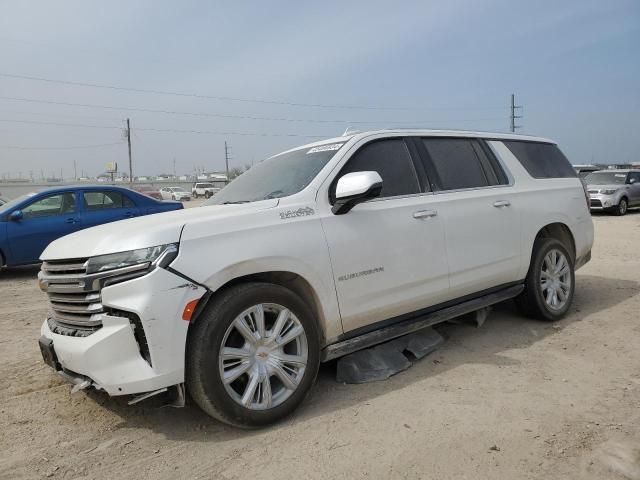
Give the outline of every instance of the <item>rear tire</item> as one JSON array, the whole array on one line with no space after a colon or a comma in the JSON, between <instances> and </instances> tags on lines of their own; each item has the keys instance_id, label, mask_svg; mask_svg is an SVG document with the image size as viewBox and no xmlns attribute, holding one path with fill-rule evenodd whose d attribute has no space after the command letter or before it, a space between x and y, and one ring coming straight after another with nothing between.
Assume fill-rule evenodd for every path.
<instances>
[{"instance_id":1,"label":"rear tire","mask_svg":"<svg viewBox=\"0 0 640 480\"><path fill-rule=\"evenodd\" d=\"M317 375L320 359L319 337L315 320L311 310L295 293L281 286L267 283L249 283L232 287L222 292L213 304L208 305L189 330L186 355L186 383L191 396L203 411L223 422L241 428L261 427L278 421L292 413L309 393Z\"/></svg>"},{"instance_id":2,"label":"rear tire","mask_svg":"<svg viewBox=\"0 0 640 480\"><path fill-rule=\"evenodd\" d=\"M527 316L548 321L555 321L564 317L571 306L575 288L575 282L574 259L565 245L560 241L554 238L538 238L534 244L531 262L525 282L525 289L520 296L515 299L520 310Z\"/></svg>"},{"instance_id":3,"label":"rear tire","mask_svg":"<svg viewBox=\"0 0 640 480\"><path fill-rule=\"evenodd\" d=\"M623 216L627 213L628 209L628 200L624 197L623 197L613 211L614 215L619 216Z\"/></svg>"}]
</instances>

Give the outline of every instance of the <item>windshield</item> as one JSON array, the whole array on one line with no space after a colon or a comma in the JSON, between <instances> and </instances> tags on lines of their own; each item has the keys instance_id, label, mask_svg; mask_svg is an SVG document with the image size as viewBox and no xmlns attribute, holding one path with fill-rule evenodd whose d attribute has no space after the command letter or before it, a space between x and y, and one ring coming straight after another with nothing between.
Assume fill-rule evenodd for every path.
<instances>
[{"instance_id":1,"label":"windshield","mask_svg":"<svg viewBox=\"0 0 640 480\"><path fill-rule=\"evenodd\" d=\"M2 214L12 209L13 207L26 199L31 197L35 195L35 193L28 193L16 198L16 199L11 200L4 204L0 204L0 214Z\"/></svg>"},{"instance_id":2,"label":"windshield","mask_svg":"<svg viewBox=\"0 0 640 480\"><path fill-rule=\"evenodd\" d=\"M195 188L213 188L213 184L207 183L203 183L201 184L197 184L197 187Z\"/></svg>"},{"instance_id":3,"label":"windshield","mask_svg":"<svg viewBox=\"0 0 640 480\"><path fill-rule=\"evenodd\" d=\"M309 184L340 148L345 143L337 143L309 148L299 149L272 157L252 167L234 180L208 201L205 205L236 203L245 203L269 199L285 197L299 192Z\"/></svg>"},{"instance_id":4,"label":"windshield","mask_svg":"<svg viewBox=\"0 0 640 480\"><path fill-rule=\"evenodd\" d=\"M173 187L170 189L174 192L184 192L185 190L179 187Z\"/></svg>"},{"instance_id":5,"label":"windshield","mask_svg":"<svg viewBox=\"0 0 640 480\"><path fill-rule=\"evenodd\" d=\"M621 184L626 184L627 173L620 173L612 172L600 171L591 173L584 180L590 185L598 185Z\"/></svg>"}]
</instances>

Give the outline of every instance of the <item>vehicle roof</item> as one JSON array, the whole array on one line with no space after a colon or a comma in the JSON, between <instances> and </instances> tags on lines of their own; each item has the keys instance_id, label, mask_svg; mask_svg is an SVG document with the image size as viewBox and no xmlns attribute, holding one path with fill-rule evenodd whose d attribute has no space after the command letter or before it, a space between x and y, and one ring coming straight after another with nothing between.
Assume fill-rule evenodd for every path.
<instances>
[{"instance_id":1,"label":"vehicle roof","mask_svg":"<svg viewBox=\"0 0 640 480\"><path fill-rule=\"evenodd\" d=\"M119 190L129 192L133 191L131 189L126 187L113 185L85 184L78 184L74 185L56 186L37 192L37 194L44 193L49 193L62 192L72 190L78 190L80 189L90 191L110 189L113 190Z\"/></svg>"},{"instance_id":2,"label":"vehicle roof","mask_svg":"<svg viewBox=\"0 0 640 480\"><path fill-rule=\"evenodd\" d=\"M518 140L556 144L556 142L546 138L521 134L494 132L489 132L466 130L440 129L401 128L395 129L385 129L351 132L339 137L334 137L299 146L277 154L286 153L299 149L308 148L334 143L344 143L352 139L359 140L370 136L382 134L404 134L408 136L435 136L481 138L504 140Z\"/></svg>"}]
</instances>

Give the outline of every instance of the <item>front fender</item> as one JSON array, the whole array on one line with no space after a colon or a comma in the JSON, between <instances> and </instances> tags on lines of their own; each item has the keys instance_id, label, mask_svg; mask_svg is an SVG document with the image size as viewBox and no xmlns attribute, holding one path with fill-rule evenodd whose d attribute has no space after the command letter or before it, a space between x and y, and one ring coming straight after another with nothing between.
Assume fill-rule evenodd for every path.
<instances>
[{"instance_id":1,"label":"front fender","mask_svg":"<svg viewBox=\"0 0 640 480\"><path fill-rule=\"evenodd\" d=\"M302 278L311 286L317 300L320 313L318 321L324 337L329 341L343 334L328 249L319 219L311 217L301 218L260 225L260 221L253 222L243 221L245 228L235 231L229 231L206 235L200 234L201 230L187 225L183 233L178 256L172 265L173 268L203 285L214 292L233 280L244 276L270 272L290 272Z\"/></svg>"}]
</instances>

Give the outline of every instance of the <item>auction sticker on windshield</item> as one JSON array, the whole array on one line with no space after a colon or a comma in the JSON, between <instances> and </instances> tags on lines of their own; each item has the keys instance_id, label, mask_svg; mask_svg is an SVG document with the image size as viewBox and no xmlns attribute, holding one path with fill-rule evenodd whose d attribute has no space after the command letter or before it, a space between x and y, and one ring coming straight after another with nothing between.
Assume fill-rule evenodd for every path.
<instances>
[{"instance_id":1,"label":"auction sticker on windshield","mask_svg":"<svg viewBox=\"0 0 640 480\"><path fill-rule=\"evenodd\" d=\"M331 151L340 149L343 145L342 143L340 144L334 144L324 145L316 147L311 148L307 153L308 154L322 152L327 151Z\"/></svg>"}]
</instances>

